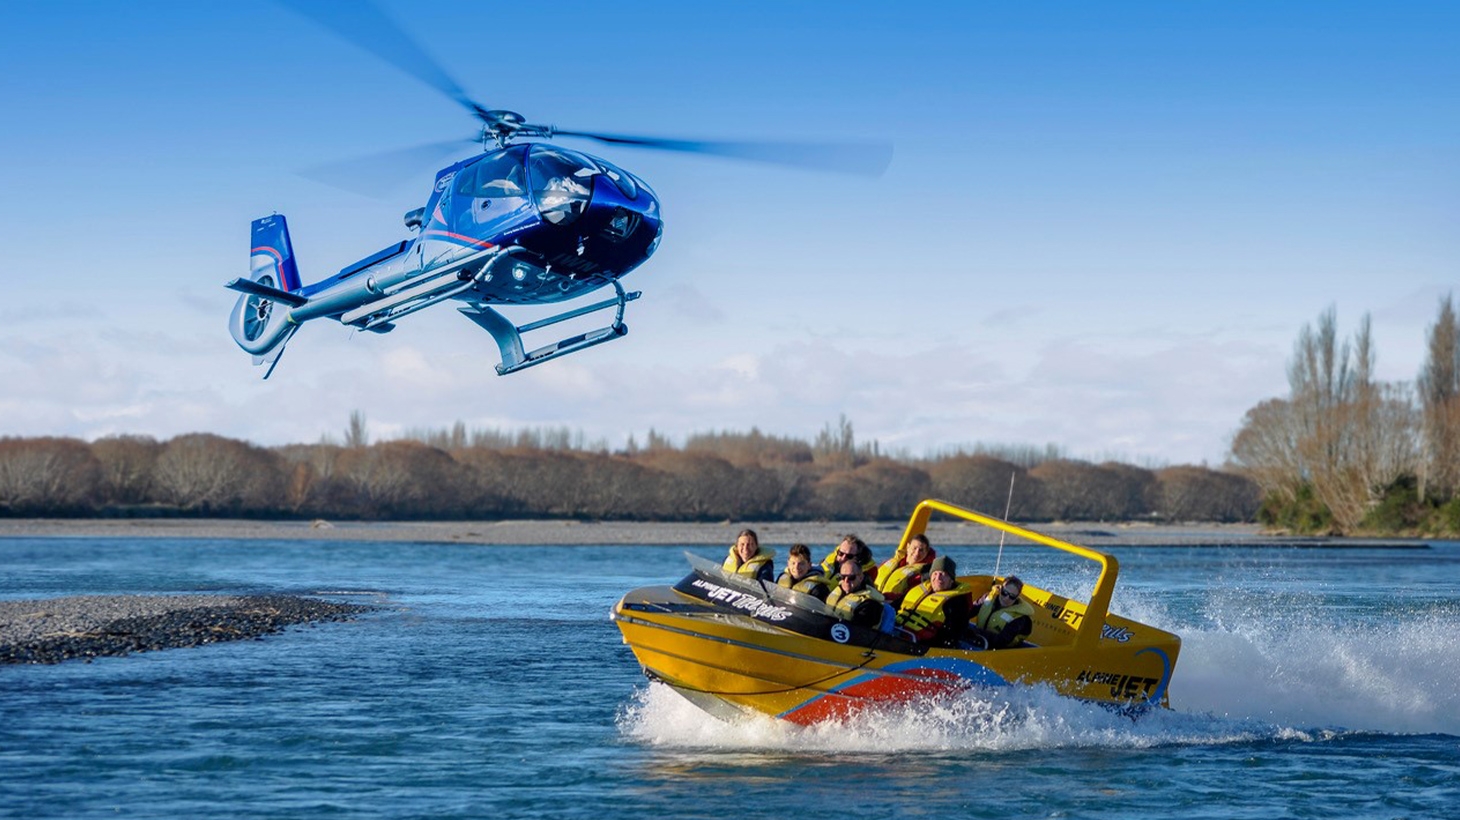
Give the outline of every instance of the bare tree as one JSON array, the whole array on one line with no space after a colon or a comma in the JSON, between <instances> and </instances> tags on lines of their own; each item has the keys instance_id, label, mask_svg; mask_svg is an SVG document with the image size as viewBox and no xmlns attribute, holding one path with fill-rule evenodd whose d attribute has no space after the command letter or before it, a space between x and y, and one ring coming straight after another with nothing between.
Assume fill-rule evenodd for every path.
<instances>
[{"instance_id":1,"label":"bare tree","mask_svg":"<svg viewBox=\"0 0 1460 820\"><path fill-rule=\"evenodd\" d=\"M1453 294L1447 294L1441 301L1436 322L1429 328L1427 356L1417 382L1418 393L1423 416L1423 466L1419 490L1421 497L1432 495L1442 499L1455 497L1460 491L1460 321L1454 308Z\"/></svg>"},{"instance_id":2,"label":"bare tree","mask_svg":"<svg viewBox=\"0 0 1460 820\"><path fill-rule=\"evenodd\" d=\"M932 482L927 473L917 468L884 459L876 459L854 469L834 471L824 476L814 485L809 505L813 514L826 518L864 518L883 520L902 517L931 492Z\"/></svg>"},{"instance_id":3,"label":"bare tree","mask_svg":"<svg viewBox=\"0 0 1460 820\"><path fill-rule=\"evenodd\" d=\"M685 452L704 452L721 457L738 467L761 466L776 464L810 464L814 459L812 448L803 441L767 435L753 427L748 434L725 432L699 433L689 436L684 447Z\"/></svg>"},{"instance_id":4,"label":"bare tree","mask_svg":"<svg viewBox=\"0 0 1460 820\"><path fill-rule=\"evenodd\" d=\"M1294 503L1307 479L1300 451L1302 435L1292 403L1285 399L1268 399L1248 410L1231 446L1231 459L1234 466L1259 486L1264 493L1276 496L1284 503Z\"/></svg>"},{"instance_id":5,"label":"bare tree","mask_svg":"<svg viewBox=\"0 0 1460 820\"><path fill-rule=\"evenodd\" d=\"M460 510L460 488L465 482L458 464L444 451L412 441L390 441L367 447L348 449L341 453L338 465L341 481L352 490L363 514L372 517L418 518L439 516Z\"/></svg>"},{"instance_id":6,"label":"bare tree","mask_svg":"<svg viewBox=\"0 0 1460 820\"><path fill-rule=\"evenodd\" d=\"M288 445L274 450L287 477L283 502L290 512L329 515L337 515L353 511L348 489L343 486L339 478L338 463L344 448L337 444L321 443L309 445Z\"/></svg>"},{"instance_id":7,"label":"bare tree","mask_svg":"<svg viewBox=\"0 0 1460 820\"><path fill-rule=\"evenodd\" d=\"M1155 512L1162 518L1169 521L1207 521L1240 522L1253 520L1259 508L1262 491L1255 482L1237 474L1215 471L1200 466L1176 466L1162 469L1156 473Z\"/></svg>"},{"instance_id":8,"label":"bare tree","mask_svg":"<svg viewBox=\"0 0 1460 820\"><path fill-rule=\"evenodd\" d=\"M1415 470L1414 434L1417 421L1408 389L1403 385L1383 383L1374 378L1375 349L1368 315L1363 316L1352 342L1339 342L1335 310L1331 307L1318 317L1317 327L1303 326L1288 367L1290 395L1286 401L1270 400L1250 410L1232 445L1232 463L1283 504L1293 504L1308 492L1331 514L1333 527L1340 532L1353 532L1381 499L1386 488Z\"/></svg>"},{"instance_id":9,"label":"bare tree","mask_svg":"<svg viewBox=\"0 0 1460 820\"><path fill-rule=\"evenodd\" d=\"M834 427L830 422L818 434L812 448L814 458L816 462L834 470L843 470L852 468L856 463L857 450L852 422L843 413Z\"/></svg>"},{"instance_id":10,"label":"bare tree","mask_svg":"<svg viewBox=\"0 0 1460 820\"><path fill-rule=\"evenodd\" d=\"M264 511L277 509L282 493L283 480L276 457L270 452L246 443L210 434L199 433L175 437L166 443L155 464L154 480L159 500L188 509L210 512Z\"/></svg>"},{"instance_id":11,"label":"bare tree","mask_svg":"<svg viewBox=\"0 0 1460 820\"><path fill-rule=\"evenodd\" d=\"M351 412L348 426L345 433L345 446L349 448L362 448L368 445L368 433L365 415L358 409Z\"/></svg>"},{"instance_id":12,"label":"bare tree","mask_svg":"<svg viewBox=\"0 0 1460 820\"><path fill-rule=\"evenodd\" d=\"M32 514L74 512L93 503L100 480L100 464L84 442L66 438L40 438L32 439L0 438L0 510L18 514Z\"/></svg>"},{"instance_id":13,"label":"bare tree","mask_svg":"<svg viewBox=\"0 0 1460 820\"><path fill-rule=\"evenodd\" d=\"M1043 489L1042 483L1030 477L1027 470L1009 461L987 455L958 455L933 462L928 468L934 496L1002 518L1007 508L1010 518L1026 520L1038 515Z\"/></svg>"},{"instance_id":14,"label":"bare tree","mask_svg":"<svg viewBox=\"0 0 1460 820\"><path fill-rule=\"evenodd\" d=\"M1056 460L1042 463L1029 471L1030 476L1040 481L1044 491L1039 517L1057 520L1118 520L1145 514L1147 489L1155 480L1150 471L1125 465L1113 469L1109 463L1099 466L1076 460Z\"/></svg>"},{"instance_id":15,"label":"bare tree","mask_svg":"<svg viewBox=\"0 0 1460 820\"><path fill-rule=\"evenodd\" d=\"M679 517L701 520L737 518L744 514L746 488L740 480L740 473L727 460L708 454L656 449L641 455L636 462L664 474L661 485L663 506Z\"/></svg>"},{"instance_id":16,"label":"bare tree","mask_svg":"<svg viewBox=\"0 0 1460 820\"><path fill-rule=\"evenodd\" d=\"M98 460L101 468L100 494L106 502L132 505L146 503L151 497L155 464L162 451L162 445L150 436L120 435L99 439L91 444L91 450Z\"/></svg>"}]
</instances>

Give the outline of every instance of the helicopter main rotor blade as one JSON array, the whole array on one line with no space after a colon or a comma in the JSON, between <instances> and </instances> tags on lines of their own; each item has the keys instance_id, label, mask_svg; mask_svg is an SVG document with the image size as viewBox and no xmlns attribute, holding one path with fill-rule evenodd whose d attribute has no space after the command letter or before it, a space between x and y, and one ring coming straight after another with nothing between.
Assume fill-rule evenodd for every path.
<instances>
[{"instance_id":1,"label":"helicopter main rotor blade","mask_svg":"<svg viewBox=\"0 0 1460 820\"><path fill-rule=\"evenodd\" d=\"M396 192L413 176L420 174L423 169L438 167L434 164L467 147L480 151L480 142L475 138L462 139L429 143L345 160L333 161L310 167L298 172L303 177L337 188L377 199L386 199Z\"/></svg>"},{"instance_id":2,"label":"helicopter main rotor blade","mask_svg":"<svg viewBox=\"0 0 1460 820\"><path fill-rule=\"evenodd\" d=\"M317 0L274 0L279 4L313 21L342 39L379 58L430 86L465 108L479 119L485 119L486 109L468 96L458 83L421 47L370 0L322 2Z\"/></svg>"},{"instance_id":3,"label":"helicopter main rotor blade","mask_svg":"<svg viewBox=\"0 0 1460 820\"><path fill-rule=\"evenodd\" d=\"M609 144L725 157L795 167L830 171L866 176L880 176L887 169L892 157L892 145L886 142L844 143L765 142L751 141L700 141L601 134L553 128L553 135L586 138Z\"/></svg>"}]
</instances>

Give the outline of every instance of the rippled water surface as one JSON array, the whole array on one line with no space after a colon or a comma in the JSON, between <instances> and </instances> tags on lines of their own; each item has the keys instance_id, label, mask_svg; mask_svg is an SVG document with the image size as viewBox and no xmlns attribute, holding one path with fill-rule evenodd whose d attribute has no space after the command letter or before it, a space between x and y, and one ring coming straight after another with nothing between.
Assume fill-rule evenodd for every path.
<instances>
[{"instance_id":1,"label":"rippled water surface","mask_svg":"<svg viewBox=\"0 0 1460 820\"><path fill-rule=\"evenodd\" d=\"M879 712L847 725L796 728L771 721L719 722L643 678L606 612L630 587L676 580L686 569L680 550L660 547L487 547L422 544L0 538L0 599L94 593L288 592L378 604L380 610L353 622L302 627L260 640L47 666L0 666L0 815L16 817L218 816L235 817L953 817L1452 818L1460 805L1460 644L1452 626L1460 612L1460 544L1434 544L1431 549L1114 548L1123 569L1114 610L1181 634L1184 643L1170 695L1173 708L1133 721L1035 689L985 692ZM1001 566L1040 586L1084 596L1094 576L1061 556L1015 548L1004 552ZM966 573L991 569L990 550L949 549Z\"/></svg>"}]
</instances>

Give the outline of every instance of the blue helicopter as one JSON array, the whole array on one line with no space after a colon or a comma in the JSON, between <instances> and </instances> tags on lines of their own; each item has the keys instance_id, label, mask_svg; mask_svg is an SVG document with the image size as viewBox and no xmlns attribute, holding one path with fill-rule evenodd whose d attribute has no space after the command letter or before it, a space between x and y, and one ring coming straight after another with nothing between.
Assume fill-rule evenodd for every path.
<instances>
[{"instance_id":1,"label":"blue helicopter","mask_svg":"<svg viewBox=\"0 0 1460 820\"><path fill-rule=\"evenodd\" d=\"M306 286L301 280L285 216L276 214L252 221L250 274L225 285L241 294L231 313L230 331L237 344L271 375L287 343L305 321L326 317L364 331L387 333L404 317L450 299L460 312L492 335L500 352L499 376L626 336L625 306L642 294L624 289L620 280L647 260L658 247L664 228L658 197L644 181L604 159L545 142L555 137L583 138L607 144L716 155L859 174L881 174L890 160L890 146L676 140L570 131L528 122L520 113L480 106L416 43L370 3L351 4L347 13L298 0L283 4L435 88L468 110L481 124L478 152L437 172L427 203L404 214L405 227L415 235L344 267L334 275ZM599 311L613 311L611 323L528 351L522 335ZM614 296L518 326L496 307L563 303L607 287ZM412 154L458 145L459 141L408 149Z\"/></svg>"}]
</instances>

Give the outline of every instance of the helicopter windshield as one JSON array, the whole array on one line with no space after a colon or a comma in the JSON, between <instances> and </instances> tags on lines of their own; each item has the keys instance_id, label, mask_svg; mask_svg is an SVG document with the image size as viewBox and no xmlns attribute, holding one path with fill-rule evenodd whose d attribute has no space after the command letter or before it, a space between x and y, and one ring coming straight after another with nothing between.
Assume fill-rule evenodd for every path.
<instances>
[{"instance_id":1,"label":"helicopter windshield","mask_svg":"<svg viewBox=\"0 0 1460 820\"><path fill-rule=\"evenodd\" d=\"M626 198L630 200L636 199L638 195L638 188L632 176L604 160L595 158L598 165L609 179L613 181Z\"/></svg>"},{"instance_id":2,"label":"helicopter windshield","mask_svg":"<svg viewBox=\"0 0 1460 820\"><path fill-rule=\"evenodd\" d=\"M558 147L533 144L530 155L529 172L533 195L540 213L547 222L557 225L567 225L583 213L591 196L594 176L599 173L597 166L585 156Z\"/></svg>"},{"instance_id":3,"label":"helicopter windshield","mask_svg":"<svg viewBox=\"0 0 1460 820\"><path fill-rule=\"evenodd\" d=\"M523 150L519 146L488 155L457 175L456 191L458 195L482 198L526 196L526 175L523 163Z\"/></svg>"}]
</instances>

